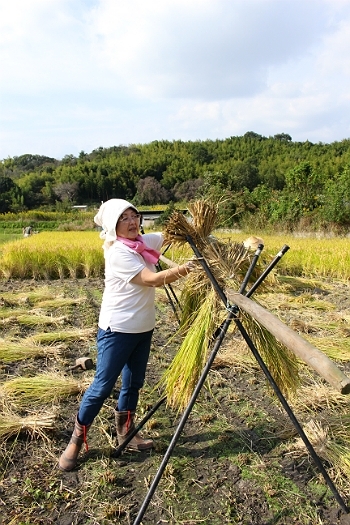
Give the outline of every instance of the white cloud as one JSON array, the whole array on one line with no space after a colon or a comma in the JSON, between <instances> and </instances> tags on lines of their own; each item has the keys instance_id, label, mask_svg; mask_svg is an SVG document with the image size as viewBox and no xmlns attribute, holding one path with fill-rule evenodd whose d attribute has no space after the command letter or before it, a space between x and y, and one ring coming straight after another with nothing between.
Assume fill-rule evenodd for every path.
<instances>
[{"instance_id":1,"label":"white cloud","mask_svg":"<svg viewBox=\"0 0 350 525\"><path fill-rule=\"evenodd\" d=\"M157 139L175 139L191 140L241 135L250 130L269 136L283 131L291 134L294 140L332 141L350 136L347 116L349 112L350 38L350 0L133 0L13 0L0 3L0 138L0 158L25 152L34 152L58 156L115 144L145 142Z\"/></svg>"},{"instance_id":2,"label":"white cloud","mask_svg":"<svg viewBox=\"0 0 350 525\"><path fill-rule=\"evenodd\" d=\"M74 3L70 0L14 0L1 6L0 19L0 52L2 68L1 91L14 93L29 92L36 94L49 90L58 91L63 88L69 87L73 91L87 80L89 56L88 42L85 31L86 26L83 0L79 0ZM90 63L90 67L95 69L96 65Z\"/></svg>"},{"instance_id":3,"label":"white cloud","mask_svg":"<svg viewBox=\"0 0 350 525\"><path fill-rule=\"evenodd\" d=\"M137 95L150 96L188 97L214 99L254 94L263 89L266 79L266 68L272 65L277 65L304 53L320 39L320 32L325 30L326 21L317 3L292 0L251 0L234 3L230 0L184 1L180 0L158 1L129 0L126 5L109 0L101 0L98 8L91 13L91 34L95 41L95 48L110 69L116 72Z\"/></svg>"}]
</instances>

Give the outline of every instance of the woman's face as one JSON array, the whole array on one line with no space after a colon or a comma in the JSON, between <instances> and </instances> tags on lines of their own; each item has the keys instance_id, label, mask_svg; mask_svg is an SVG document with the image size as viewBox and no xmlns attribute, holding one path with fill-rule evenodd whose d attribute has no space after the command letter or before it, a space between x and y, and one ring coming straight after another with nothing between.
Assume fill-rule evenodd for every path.
<instances>
[{"instance_id":1,"label":"woman's face","mask_svg":"<svg viewBox=\"0 0 350 525\"><path fill-rule=\"evenodd\" d=\"M140 222L141 216L134 208L129 208L123 212L121 216L120 216L116 225L116 232L117 236L120 236L134 241L139 234Z\"/></svg>"}]
</instances>

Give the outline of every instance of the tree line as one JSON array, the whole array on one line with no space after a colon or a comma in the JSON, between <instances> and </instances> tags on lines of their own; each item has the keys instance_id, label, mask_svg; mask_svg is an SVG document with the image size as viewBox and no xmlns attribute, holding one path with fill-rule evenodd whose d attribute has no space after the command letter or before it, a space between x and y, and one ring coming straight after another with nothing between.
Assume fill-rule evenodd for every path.
<instances>
[{"instance_id":1,"label":"tree line","mask_svg":"<svg viewBox=\"0 0 350 525\"><path fill-rule=\"evenodd\" d=\"M250 224L257 228L279 225L290 229L301 227L315 229L331 227L346 231L350 224L350 139L329 143L294 142L289 134L281 133L271 137L265 137L254 132L248 132L244 135L220 140L190 141L155 141L145 144L121 145L108 148L100 147L89 153L83 151L76 157L68 154L60 160L45 156L28 154L5 159L0 162L0 213L15 212L34 209L53 210L71 210L72 205L99 203L113 197L123 198L139 205L146 205L185 203L197 197L207 197L220 202L220 218L223 226L243 225Z\"/></svg>"}]
</instances>

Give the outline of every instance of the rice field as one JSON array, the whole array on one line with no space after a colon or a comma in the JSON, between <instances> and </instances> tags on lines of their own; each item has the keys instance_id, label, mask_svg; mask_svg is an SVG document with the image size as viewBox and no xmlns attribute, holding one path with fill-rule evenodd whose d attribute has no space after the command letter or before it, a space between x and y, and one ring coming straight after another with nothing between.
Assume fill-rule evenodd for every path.
<instances>
[{"instance_id":1,"label":"rice field","mask_svg":"<svg viewBox=\"0 0 350 525\"><path fill-rule=\"evenodd\" d=\"M29 238L23 238L8 242L2 245L0 252L0 277L7 279L53 279L98 277L103 276L103 257L102 242L97 232L43 232ZM278 264L278 272L290 276L299 276L312 278L318 276L344 280L350 280L350 238L305 238L290 236L272 236L261 234L264 240L264 249L260 261L268 263L281 249L286 243L290 248ZM166 253L167 257L178 263L193 255L189 246L171 246ZM232 241L241 242L246 238L248 234L241 233L213 232L218 238Z\"/></svg>"},{"instance_id":2,"label":"rice field","mask_svg":"<svg viewBox=\"0 0 350 525\"><path fill-rule=\"evenodd\" d=\"M38 235L34 235L30 237L7 243L2 248L0 258L1 276L6 279L53 279L95 277L102 276L104 263L103 258L102 243L96 232L43 232Z\"/></svg>"},{"instance_id":3,"label":"rice field","mask_svg":"<svg viewBox=\"0 0 350 525\"><path fill-rule=\"evenodd\" d=\"M320 276L346 280L350 280L350 238L341 237L337 238L326 238L304 237L289 235L279 235L273 236L257 233L264 239L264 248L262 258L270 258L278 253L285 244L290 248L278 264L278 272L288 275L307 277L315 277ZM218 234L224 238L238 241L242 241L249 235L245 234L232 234L222 233Z\"/></svg>"}]
</instances>

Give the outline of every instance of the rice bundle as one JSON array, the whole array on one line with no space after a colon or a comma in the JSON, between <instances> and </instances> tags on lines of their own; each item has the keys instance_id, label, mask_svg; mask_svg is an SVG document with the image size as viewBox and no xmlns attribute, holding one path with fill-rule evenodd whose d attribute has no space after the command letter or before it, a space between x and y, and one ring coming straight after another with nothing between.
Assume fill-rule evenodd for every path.
<instances>
[{"instance_id":1,"label":"rice bundle","mask_svg":"<svg viewBox=\"0 0 350 525\"><path fill-rule=\"evenodd\" d=\"M0 413L0 440L4 441L10 437L19 435L21 433L27 433L31 436L40 435L38 436L43 436L44 431L53 430L55 417L53 414L39 414L29 415L25 417L21 417L8 411L8 413Z\"/></svg>"},{"instance_id":2,"label":"rice bundle","mask_svg":"<svg viewBox=\"0 0 350 525\"><path fill-rule=\"evenodd\" d=\"M187 331L179 350L163 377L162 381L166 384L167 400L170 405L182 408L186 406L198 381L199 375L205 364L208 346L210 341L209 339L215 328L215 316L212 315L212 307L215 300L215 292L211 290L201 305L197 315L192 314L187 320Z\"/></svg>"},{"instance_id":3,"label":"rice bundle","mask_svg":"<svg viewBox=\"0 0 350 525\"><path fill-rule=\"evenodd\" d=\"M315 413L327 410L341 410L348 407L350 401L348 397L334 389L330 389L326 384L310 376L307 379L307 384L303 384L301 388L298 391L298 395L292 399L292 405L298 412L303 413L315 412Z\"/></svg>"},{"instance_id":4,"label":"rice bundle","mask_svg":"<svg viewBox=\"0 0 350 525\"><path fill-rule=\"evenodd\" d=\"M86 386L72 378L53 373L44 373L33 377L18 377L4 382L1 387L0 391L0 395L3 394L8 397L12 404L25 407L31 405L33 406L45 404L51 404L56 402L63 398L79 394L84 390Z\"/></svg>"},{"instance_id":5,"label":"rice bundle","mask_svg":"<svg viewBox=\"0 0 350 525\"><path fill-rule=\"evenodd\" d=\"M214 227L217 213L217 207L208 201L200 200L194 202L187 207L192 216L192 222L188 221L184 214L176 210L170 217L166 225L164 233L165 244L178 243L185 243L189 234L200 251L206 246L208 239L207 239Z\"/></svg>"},{"instance_id":6,"label":"rice bundle","mask_svg":"<svg viewBox=\"0 0 350 525\"><path fill-rule=\"evenodd\" d=\"M242 322L259 353L263 359L276 384L279 388L287 397L295 392L300 382L298 361L295 355L291 352L272 335L266 328L262 326L248 314L244 312Z\"/></svg>"},{"instance_id":7,"label":"rice bundle","mask_svg":"<svg viewBox=\"0 0 350 525\"><path fill-rule=\"evenodd\" d=\"M56 355L59 353L59 349L51 346L39 346L35 344L29 342L25 340L23 341L12 341L0 340L0 361L7 363L18 361L25 359L36 358L41 356Z\"/></svg>"},{"instance_id":8,"label":"rice bundle","mask_svg":"<svg viewBox=\"0 0 350 525\"><path fill-rule=\"evenodd\" d=\"M31 327L51 325L59 325L64 324L67 320L67 316L55 317L38 313L34 310L30 310L28 314L28 310L16 310L6 311L2 310L0 313L0 323L3 324L19 323L19 324Z\"/></svg>"},{"instance_id":9,"label":"rice bundle","mask_svg":"<svg viewBox=\"0 0 350 525\"><path fill-rule=\"evenodd\" d=\"M183 341L177 354L161 380L166 392L168 403L182 410L188 402L198 381L207 357L209 345L216 329L227 316L227 312L202 267L198 264L196 268L189 274L184 284L180 300L182 309L180 327L180 333L183 337ZM193 218L189 220L181 213L176 211L170 217L165 227L164 235L166 244L185 244L190 236L208 264L212 273L222 290L238 289L250 265L251 252L241 243L220 241L211 235L217 214L217 207L207 201L197 201L188 206ZM271 368L271 372L277 384L285 394L295 390L299 381L297 359L270 334L247 314L243 314L242 318L248 329L254 343L263 353L267 363ZM252 278L256 278L258 273L258 264L252 273Z\"/></svg>"},{"instance_id":10,"label":"rice bundle","mask_svg":"<svg viewBox=\"0 0 350 525\"><path fill-rule=\"evenodd\" d=\"M335 472L335 477L347 487L350 480L350 452L348 444L350 439L350 417L347 415L337 415L327 413L316 419L311 419L304 427L304 432L318 455L330 464ZM300 456L308 453L304 443L301 438L297 438L289 447L290 452Z\"/></svg>"},{"instance_id":11,"label":"rice bundle","mask_svg":"<svg viewBox=\"0 0 350 525\"><path fill-rule=\"evenodd\" d=\"M37 333L27 338L27 341L32 344L38 344L42 345L46 344L63 343L67 343L82 340L87 340L93 336L95 336L95 328L86 328L88 329L72 330L65 330L59 331L43 332Z\"/></svg>"}]
</instances>

